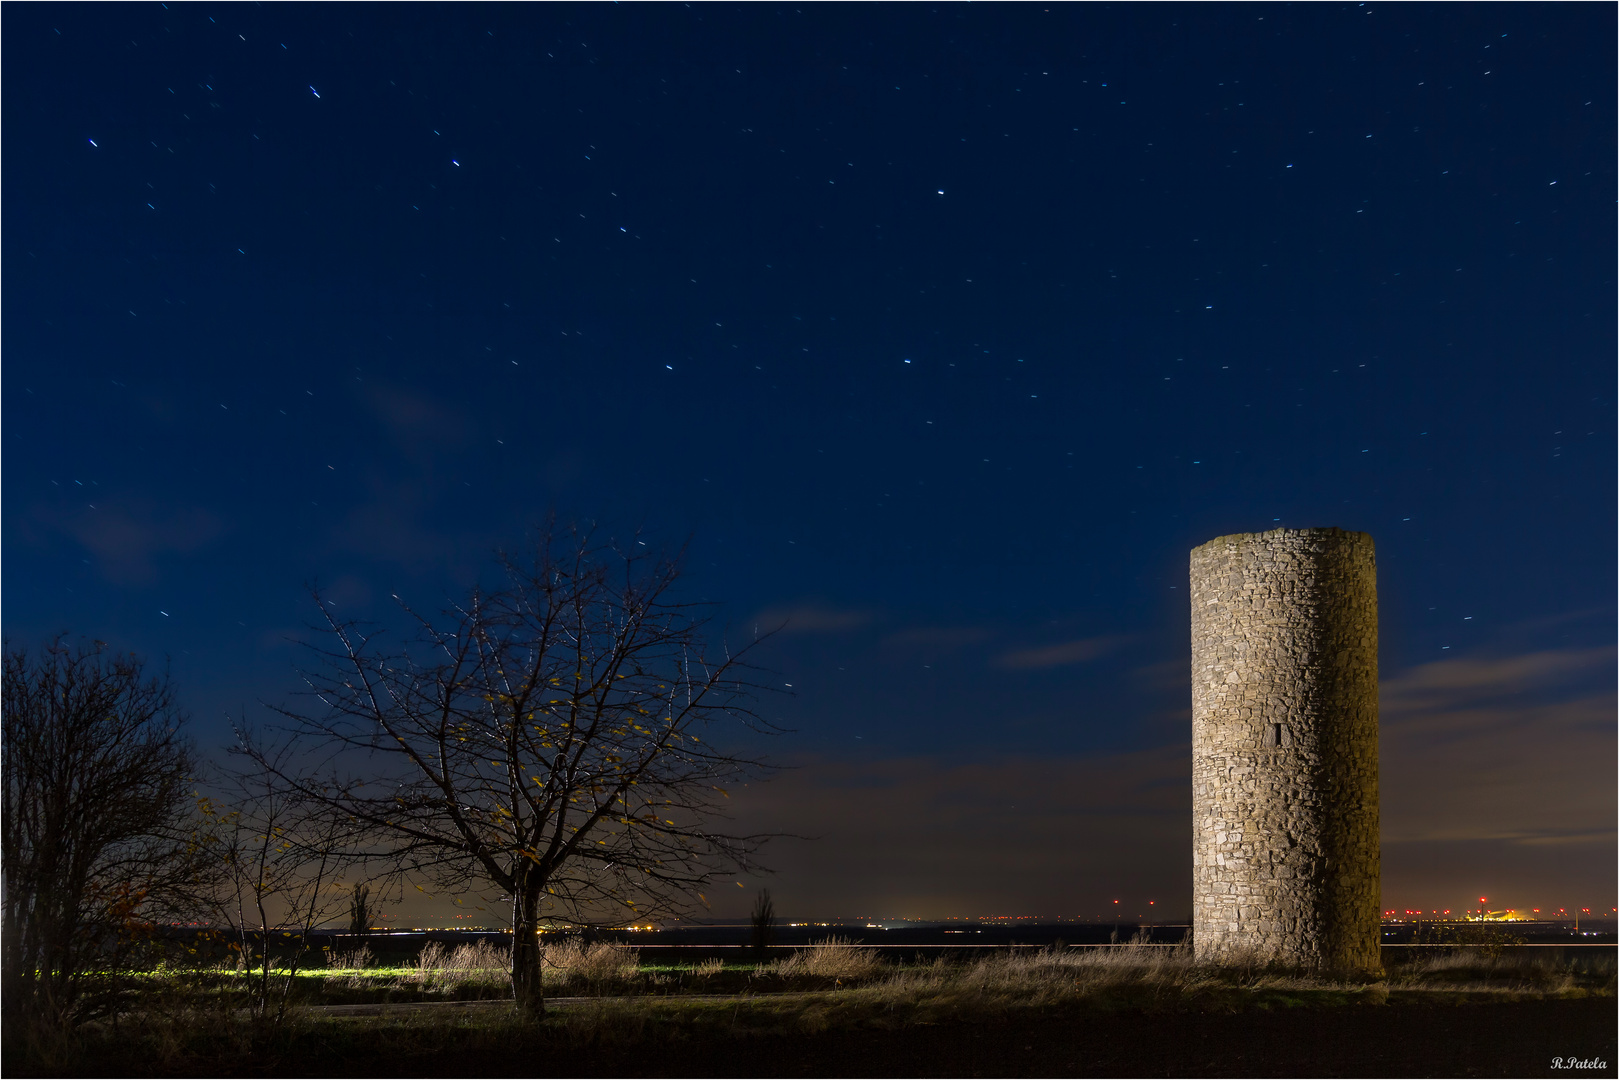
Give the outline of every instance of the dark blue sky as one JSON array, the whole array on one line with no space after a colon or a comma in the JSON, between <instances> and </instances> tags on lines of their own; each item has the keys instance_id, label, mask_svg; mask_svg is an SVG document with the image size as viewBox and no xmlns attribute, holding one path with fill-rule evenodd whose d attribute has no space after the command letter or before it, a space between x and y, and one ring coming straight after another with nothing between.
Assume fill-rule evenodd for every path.
<instances>
[{"instance_id":1,"label":"dark blue sky","mask_svg":"<svg viewBox=\"0 0 1619 1080\"><path fill-rule=\"evenodd\" d=\"M388 620L390 593L428 607L461 591L549 511L690 544L690 594L720 600L734 638L794 616L760 656L793 688L774 755L805 767L741 801L743 817L823 839L779 845L772 887L788 915L1091 912L1117 896L1189 904L1187 550L1216 535L1290 524L1364 529L1378 544L1382 616L1385 903L1453 907L1487 889L1523 906L1614 903L1614 9L1604 5L248 6L114 6L9 5L4 11L4 626L14 643L66 629L171 661L206 744L226 738L225 712L287 698L316 580L348 615Z\"/></svg>"}]
</instances>

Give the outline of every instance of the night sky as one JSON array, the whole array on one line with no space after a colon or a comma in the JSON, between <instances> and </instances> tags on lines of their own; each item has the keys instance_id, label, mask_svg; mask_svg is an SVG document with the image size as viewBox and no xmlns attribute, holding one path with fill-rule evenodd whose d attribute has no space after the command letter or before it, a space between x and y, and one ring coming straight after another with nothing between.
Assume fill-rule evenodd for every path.
<instances>
[{"instance_id":1,"label":"night sky","mask_svg":"<svg viewBox=\"0 0 1619 1080\"><path fill-rule=\"evenodd\" d=\"M715 914L742 913L763 883L786 918L1189 913L1191 847L1187 551L1221 533L1328 524L1373 534L1380 566L1385 908L1610 907L1615 901L1615 9L1610 5L668 5L7 5L3 11L4 629L14 646L66 629L169 664L207 749L295 693L318 582L343 616L397 624L392 593L431 609L461 594L549 513L688 549L685 595L719 602L719 632L736 642L787 621L755 654L785 694L766 710L789 729L766 748L792 771L737 795L738 824L810 836L773 845L774 874L730 885Z\"/></svg>"}]
</instances>

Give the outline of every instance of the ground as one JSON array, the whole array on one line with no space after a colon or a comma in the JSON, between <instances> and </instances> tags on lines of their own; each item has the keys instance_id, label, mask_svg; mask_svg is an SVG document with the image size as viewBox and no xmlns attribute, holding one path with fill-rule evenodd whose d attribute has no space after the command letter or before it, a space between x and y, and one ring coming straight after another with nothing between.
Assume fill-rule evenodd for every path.
<instances>
[{"instance_id":1,"label":"ground","mask_svg":"<svg viewBox=\"0 0 1619 1080\"><path fill-rule=\"evenodd\" d=\"M1500 1002L1307 1005L1235 1012L1040 1010L998 1017L992 1022L955 1022L880 1030L830 1030L814 1034L727 1035L711 1031L699 1039L635 1038L603 1040L607 1045L563 1047L550 1042L418 1048L406 1029L393 1038L372 1019L357 1041L327 1036L298 1040L297 1049L228 1062L193 1060L158 1070L165 1075L217 1075L222 1065L237 1075L278 1077L352 1075L419 1077L514 1075L514 1062L533 1061L539 1074L571 1076L853 1077L1316 1076L1613 1076L1616 1056L1615 1000L1609 996ZM125 1059L100 1063L117 1073L139 1074L140 1063Z\"/></svg>"}]
</instances>

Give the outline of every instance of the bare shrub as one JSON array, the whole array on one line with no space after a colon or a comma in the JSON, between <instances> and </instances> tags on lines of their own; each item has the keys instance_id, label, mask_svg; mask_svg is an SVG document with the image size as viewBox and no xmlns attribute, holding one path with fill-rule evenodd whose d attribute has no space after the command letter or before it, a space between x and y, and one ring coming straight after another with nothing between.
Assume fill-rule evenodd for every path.
<instances>
[{"instance_id":1,"label":"bare shrub","mask_svg":"<svg viewBox=\"0 0 1619 1080\"><path fill-rule=\"evenodd\" d=\"M415 971L405 977L405 981L429 989L465 988L475 986L507 986L510 982L510 949L487 940L480 940L474 943L462 944L450 949L441 943L429 942L418 955Z\"/></svg>"},{"instance_id":2,"label":"bare shrub","mask_svg":"<svg viewBox=\"0 0 1619 1080\"><path fill-rule=\"evenodd\" d=\"M416 955L416 982L421 983L430 983L435 976L444 969L444 962L451 958L444 946L436 941L428 941Z\"/></svg>"},{"instance_id":3,"label":"bare shrub","mask_svg":"<svg viewBox=\"0 0 1619 1080\"><path fill-rule=\"evenodd\" d=\"M416 971L407 977L408 981L427 987L433 985L444 968L448 959L448 952L440 942L429 942L423 946L417 957Z\"/></svg>"},{"instance_id":4,"label":"bare shrub","mask_svg":"<svg viewBox=\"0 0 1619 1080\"><path fill-rule=\"evenodd\" d=\"M841 979L859 979L870 978L885 968L876 950L857 946L850 938L832 937L771 963L765 970L772 974L788 978L799 976Z\"/></svg>"},{"instance_id":5,"label":"bare shrub","mask_svg":"<svg viewBox=\"0 0 1619 1080\"><path fill-rule=\"evenodd\" d=\"M333 948L326 955L328 973L323 980L325 986L331 988L359 988L368 984L367 970L375 966L375 958L367 945L345 949Z\"/></svg>"},{"instance_id":6,"label":"bare shrub","mask_svg":"<svg viewBox=\"0 0 1619 1080\"><path fill-rule=\"evenodd\" d=\"M545 946L543 952L543 965L565 978L578 978L590 982L602 982L618 979L629 980L639 972L639 954L637 950L605 942L588 943L580 938L569 938L559 943Z\"/></svg>"},{"instance_id":7,"label":"bare shrub","mask_svg":"<svg viewBox=\"0 0 1619 1080\"><path fill-rule=\"evenodd\" d=\"M473 943L459 945L450 955L448 965L449 970L464 978L473 978L482 981L494 976L500 980L508 980L510 976L511 958L511 947L485 939L481 939Z\"/></svg>"},{"instance_id":8,"label":"bare shrub","mask_svg":"<svg viewBox=\"0 0 1619 1080\"><path fill-rule=\"evenodd\" d=\"M334 948L327 953L326 962L329 969L334 971L358 971L375 967L375 958L368 946L362 945L357 948L342 949Z\"/></svg>"}]
</instances>

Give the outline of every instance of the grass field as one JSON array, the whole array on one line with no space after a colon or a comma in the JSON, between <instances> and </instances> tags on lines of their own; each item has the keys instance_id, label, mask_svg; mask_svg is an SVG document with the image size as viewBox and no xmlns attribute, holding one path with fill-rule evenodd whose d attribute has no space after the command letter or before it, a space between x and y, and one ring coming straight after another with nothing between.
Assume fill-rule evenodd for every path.
<instances>
[{"instance_id":1,"label":"grass field","mask_svg":"<svg viewBox=\"0 0 1619 1080\"><path fill-rule=\"evenodd\" d=\"M296 977L287 990L292 1007L278 1020L252 1013L241 974L227 970L172 970L149 975L139 1007L66 1041L25 1050L6 1044L7 1075L70 1075L116 1064L115 1073L154 1075L323 1075L355 1070L412 1075L466 1075L470 1064L516 1053L544 1055L549 1071L575 1075L610 1060L616 1069L652 1075L727 1074L726 1063L755 1059L765 1045L778 1045L787 1057L758 1075L789 1074L789 1063L822 1060L831 1074L863 1075L861 1061L885 1060L884 1049L917 1041L918 1070L958 1076L951 1066L1016 1031L1031 1032L1029 1045L1067 1046L1083 1036L1101 1042L1082 1060L1047 1065L1065 1074L1081 1075L1106 1056L1108 1031L1147 1027L1173 1042L1201 1023L1227 1019L1217 1033L1291 1017L1301 1036L1383 1018L1392 1029L1434 1010L1451 1020L1506 1010L1467 1038L1500 1038L1533 1012L1542 1037L1573 1016L1602 1016L1612 1043L1614 974L1611 952L1578 966L1510 950L1441 950L1411 957L1377 981L1336 982L1258 968L1199 968L1182 949L1109 948L992 954L972 960L901 966L884 963L876 951L848 945L805 949L768 964L705 962L683 965L641 965L633 949L572 943L548 951L547 993L563 1000L539 1023L518 1018L509 1007L502 955L488 943L449 948L430 946L411 964L377 967L366 954L333 957ZM1612 1051L1568 1046L1567 1057L1583 1059ZM1442 1051L1428 1038L1407 1039L1421 1054ZM1263 1071L1249 1049L1236 1048L1250 1073ZM1213 1052L1207 1031L1186 1050ZM929 1058L957 1042L964 1057ZM342 1015L358 1005L381 1006L372 1015ZM1578 1029L1567 1039L1589 1043L1600 1036ZM1209 1073L1216 1059L1187 1070ZM1140 1047L1150 1057L1166 1047Z\"/></svg>"}]
</instances>

